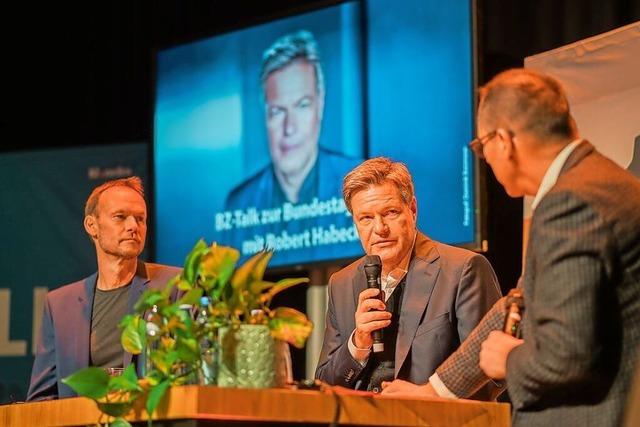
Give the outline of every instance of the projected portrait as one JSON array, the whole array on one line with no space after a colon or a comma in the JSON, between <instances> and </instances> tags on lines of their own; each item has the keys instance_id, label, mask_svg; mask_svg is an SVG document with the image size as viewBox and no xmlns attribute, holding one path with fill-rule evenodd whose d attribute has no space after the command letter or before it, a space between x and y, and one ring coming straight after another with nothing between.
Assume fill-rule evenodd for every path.
<instances>
[{"instance_id":1,"label":"projected portrait","mask_svg":"<svg viewBox=\"0 0 640 427\"><path fill-rule=\"evenodd\" d=\"M350 158L329 150L319 144L324 106L325 94L324 77L316 40L310 32L303 30L285 35L275 41L263 54L261 74L262 94L264 113L271 163L230 191L225 206L227 210L253 208L259 209L279 207L288 202L294 204L311 203L315 199L325 201L335 197L341 199L341 181L345 174L359 163L358 159Z\"/></svg>"},{"instance_id":2,"label":"projected portrait","mask_svg":"<svg viewBox=\"0 0 640 427\"><path fill-rule=\"evenodd\" d=\"M244 257L265 248L273 248L280 257L292 259L316 259L320 253L326 255L335 251L337 257L345 253L359 252L357 232L342 199L341 189L343 176L362 161L328 149L322 142L322 127L326 92L324 75L317 41L311 31L299 30L280 36L263 52L260 71L261 94L258 98L263 105L263 117L270 161L267 165L234 187L225 200L225 212L216 214L216 228L222 231L220 242L238 247Z\"/></svg>"}]
</instances>

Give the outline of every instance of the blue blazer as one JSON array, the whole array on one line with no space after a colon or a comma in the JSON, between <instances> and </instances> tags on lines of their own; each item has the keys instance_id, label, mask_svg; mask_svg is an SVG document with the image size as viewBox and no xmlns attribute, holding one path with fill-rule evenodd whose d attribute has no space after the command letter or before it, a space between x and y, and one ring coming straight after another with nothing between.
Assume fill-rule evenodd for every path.
<instances>
[{"instance_id":1,"label":"blue blazer","mask_svg":"<svg viewBox=\"0 0 640 427\"><path fill-rule=\"evenodd\" d=\"M91 321L93 300L97 278L97 272L87 278L59 288L49 292L46 298L40 336L37 343L37 349L26 401L55 399L76 396L73 390L61 382L62 379L81 369L89 366ZM133 313L134 305L144 291L150 288L162 289L170 279L181 271L177 268L156 264L146 263L139 261L137 271L132 281L128 304L128 312ZM123 351L123 366L128 366L132 361L132 354ZM141 369L142 358L136 358L136 366L139 374Z\"/></svg>"}]
</instances>

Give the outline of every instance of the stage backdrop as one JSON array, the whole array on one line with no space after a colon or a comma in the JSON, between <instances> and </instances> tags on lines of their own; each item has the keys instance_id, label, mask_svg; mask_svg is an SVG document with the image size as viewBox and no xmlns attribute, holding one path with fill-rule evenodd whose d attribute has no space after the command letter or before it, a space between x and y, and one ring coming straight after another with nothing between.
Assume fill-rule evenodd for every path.
<instances>
[{"instance_id":1,"label":"stage backdrop","mask_svg":"<svg viewBox=\"0 0 640 427\"><path fill-rule=\"evenodd\" d=\"M590 141L599 151L636 175L640 176L640 21L633 24L556 49L526 58L525 67L546 73L561 81L567 92L573 115L576 120L581 137ZM523 242L525 248L532 198L526 198L524 211L525 219L525 234Z\"/></svg>"},{"instance_id":2,"label":"stage backdrop","mask_svg":"<svg viewBox=\"0 0 640 427\"><path fill-rule=\"evenodd\" d=\"M0 284L0 404L25 398L33 359L34 342L39 332L42 307L47 290L78 280L94 272L96 267L94 247L82 228L84 204L92 189L106 180L138 174L148 187L148 143L135 144L100 146L34 152L0 153L0 270L2 277Z\"/></svg>"}]
</instances>

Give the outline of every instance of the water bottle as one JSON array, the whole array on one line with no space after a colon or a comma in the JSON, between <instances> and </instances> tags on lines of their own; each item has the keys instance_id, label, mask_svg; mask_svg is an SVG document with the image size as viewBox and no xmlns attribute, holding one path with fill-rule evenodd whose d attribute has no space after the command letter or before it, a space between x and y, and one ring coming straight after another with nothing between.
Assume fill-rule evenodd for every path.
<instances>
[{"instance_id":1,"label":"water bottle","mask_svg":"<svg viewBox=\"0 0 640 427\"><path fill-rule=\"evenodd\" d=\"M159 344L162 320L160 314L159 314L157 305L153 305L146 318L146 338L147 344L145 350L145 365L144 363L145 370L144 375L148 374L154 367L151 357L151 354L159 348Z\"/></svg>"},{"instance_id":2,"label":"water bottle","mask_svg":"<svg viewBox=\"0 0 640 427\"><path fill-rule=\"evenodd\" d=\"M197 329L202 333L199 344L200 350L200 368L198 374L198 381L200 385L215 385L217 381L217 357L218 353L214 333L213 327L210 316L209 307L211 300L208 296L203 296L200 300L200 304L196 320Z\"/></svg>"}]
</instances>

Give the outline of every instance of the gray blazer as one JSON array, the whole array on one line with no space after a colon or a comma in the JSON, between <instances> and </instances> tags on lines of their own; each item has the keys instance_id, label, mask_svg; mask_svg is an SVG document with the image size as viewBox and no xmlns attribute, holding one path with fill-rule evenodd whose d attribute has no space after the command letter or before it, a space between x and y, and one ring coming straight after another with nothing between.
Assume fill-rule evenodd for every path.
<instances>
[{"instance_id":1,"label":"gray blazer","mask_svg":"<svg viewBox=\"0 0 640 427\"><path fill-rule=\"evenodd\" d=\"M89 367L91 322L93 301L97 277L97 272L87 278L51 291L47 294L41 328L26 401L53 399L76 396L72 389L60 381L80 369ZM132 314L135 303L146 289L152 288L163 289L169 280L180 272L178 268L155 264L139 262L136 273L132 281L128 304L128 312ZM123 366L128 366L132 361L132 354L123 351ZM140 373L141 358L136 358L138 363L137 368Z\"/></svg>"},{"instance_id":2,"label":"gray blazer","mask_svg":"<svg viewBox=\"0 0 640 427\"><path fill-rule=\"evenodd\" d=\"M416 383L425 383L440 363L457 348L492 305L500 296L498 282L492 267L484 257L470 251L429 240L423 233L418 233L406 279L395 352L395 377L402 370L404 379ZM330 384L353 388L360 388L360 377L364 369L351 355L348 349L347 340L355 328L355 313L360 292L367 288L362 258L332 275L329 285L329 297L324 342L315 377Z\"/></svg>"},{"instance_id":3,"label":"gray blazer","mask_svg":"<svg viewBox=\"0 0 640 427\"><path fill-rule=\"evenodd\" d=\"M640 180L598 153L586 140L576 148L568 159L556 184L543 198L533 213L523 284L526 306L522 329L524 344L514 349L507 359L507 384L514 411L513 426L619 426L622 420L622 410L628 394L640 338Z\"/></svg>"}]
</instances>

